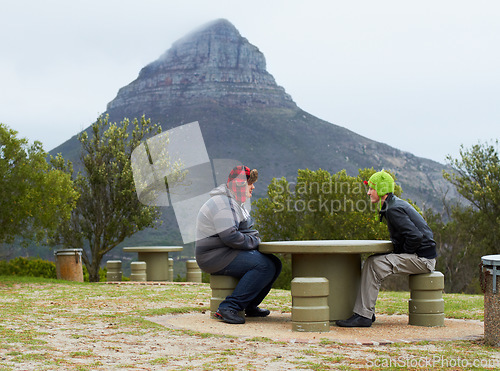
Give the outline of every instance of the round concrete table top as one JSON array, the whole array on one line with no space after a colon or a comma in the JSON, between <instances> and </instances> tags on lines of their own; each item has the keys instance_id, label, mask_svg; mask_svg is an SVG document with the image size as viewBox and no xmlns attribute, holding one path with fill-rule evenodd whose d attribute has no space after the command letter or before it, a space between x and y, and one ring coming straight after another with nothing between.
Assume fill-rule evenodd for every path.
<instances>
[{"instance_id":1,"label":"round concrete table top","mask_svg":"<svg viewBox=\"0 0 500 371\"><path fill-rule=\"evenodd\" d=\"M483 265L492 266L500 266L500 254L495 254L497 255L490 255L482 256L481 258Z\"/></svg>"},{"instance_id":2,"label":"round concrete table top","mask_svg":"<svg viewBox=\"0 0 500 371\"><path fill-rule=\"evenodd\" d=\"M373 253L387 253L393 251L393 245L391 241L377 240L310 240L308 241L288 241L262 242L259 247L259 251L263 253L284 253L329 254L350 254Z\"/></svg>"},{"instance_id":3,"label":"round concrete table top","mask_svg":"<svg viewBox=\"0 0 500 371\"><path fill-rule=\"evenodd\" d=\"M180 251L184 248L181 246L145 246L143 247L124 247L123 250L125 252L139 252L144 253L165 252L169 252Z\"/></svg>"}]
</instances>

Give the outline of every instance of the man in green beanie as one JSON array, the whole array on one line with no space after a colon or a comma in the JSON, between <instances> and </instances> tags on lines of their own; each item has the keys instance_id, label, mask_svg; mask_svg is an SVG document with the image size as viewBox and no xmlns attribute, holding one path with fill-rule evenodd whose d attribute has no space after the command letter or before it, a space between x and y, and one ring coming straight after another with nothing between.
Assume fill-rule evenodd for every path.
<instances>
[{"instance_id":1,"label":"man in green beanie","mask_svg":"<svg viewBox=\"0 0 500 371\"><path fill-rule=\"evenodd\" d=\"M433 238L433 233L421 215L407 202L394 195L394 180L390 174L382 170L373 174L365 184L369 186L367 193L372 203L380 203L380 223L385 217L394 248L393 253L373 255L366 260L362 269L361 284L353 311L354 313L349 319L336 321L337 325L343 327L370 327L375 320L375 306L381 284L384 279L393 274L413 274L428 273L434 270L436 262L436 244Z\"/></svg>"}]
</instances>

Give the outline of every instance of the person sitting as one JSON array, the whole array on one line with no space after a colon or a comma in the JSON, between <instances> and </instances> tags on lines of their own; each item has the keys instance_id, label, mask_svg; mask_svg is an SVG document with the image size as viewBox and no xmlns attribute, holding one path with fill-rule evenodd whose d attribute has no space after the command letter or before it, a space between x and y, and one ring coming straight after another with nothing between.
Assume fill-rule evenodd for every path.
<instances>
[{"instance_id":1,"label":"person sitting","mask_svg":"<svg viewBox=\"0 0 500 371\"><path fill-rule=\"evenodd\" d=\"M270 314L269 310L258 307L269 292L274 282L280 274L282 266L280 259L273 255L259 253L258 248L261 241L258 231L253 228L254 222L245 206L245 202L251 198L259 174L256 169L251 170L245 166L236 166L230 173L226 184L222 184L210 192L211 197L201 208L197 217L197 240L195 244L195 255L197 263L202 270L213 275L224 275L236 277L239 281L232 294L228 296L220 304L214 317L231 324L244 324L246 319L237 313L244 310L247 317L264 317Z\"/></svg>"},{"instance_id":2,"label":"person sitting","mask_svg":"<svg viewBox=\"0 0 500 371\"><path fill-rule=\"evenodd\" d=\"M366 183L369 187L367 193L372 203L380 203L380 223L385 217L394 249L392 253L371 255L364 263L361 276L361 284L353 310L354 314L349 319L336 321L337 326L344 327L370 327L375 319L375 306L381 284L384 279L394 274L413 274L428 273L434 270L436 262L436 244L433 238L433 233L424 219L410 204L394 195L394 180L390 174L382 170L373 174Z\"/></svg>"}]
</instances>

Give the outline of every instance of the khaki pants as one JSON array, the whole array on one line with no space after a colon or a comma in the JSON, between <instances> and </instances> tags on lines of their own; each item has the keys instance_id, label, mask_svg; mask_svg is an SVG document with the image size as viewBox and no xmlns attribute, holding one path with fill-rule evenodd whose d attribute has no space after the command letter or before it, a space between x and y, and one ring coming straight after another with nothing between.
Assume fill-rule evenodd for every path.
<instances>
[{"instance_id":1,"label":"khaki pants","mask_svg":"<svg viewBox=\"0 0 500 371\"><path fill-rule=\"evenodd\" d=\"M359 290L353 312L367 318L371 318L375 311L375 306L381 284L384 279L393 274L414 274L429 273L435 269L436 260L419 257L415 254L397 254L391 253L380 255L371 255L365 262L362 270L361 281L361 286Z\"/></svg>"}]
</instances>

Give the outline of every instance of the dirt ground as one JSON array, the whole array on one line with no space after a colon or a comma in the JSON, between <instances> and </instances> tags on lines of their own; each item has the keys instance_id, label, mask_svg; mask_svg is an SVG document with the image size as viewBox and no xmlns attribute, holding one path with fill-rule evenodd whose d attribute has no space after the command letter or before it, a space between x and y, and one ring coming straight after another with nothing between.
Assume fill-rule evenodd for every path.
<instances>
[{"instance_id":1,"label":"dirt ground","mask_svg":"<svg viewBox=\"0 0 500 371\"><path fill-rule=\"evenodd\" d=\"M99 290L91 285L72 286L60 285L19 285L3 286L4 298L0 305L12 306L9 318L0 318L0 358L0 370L212 370L295 370L380 369L395 368L421 369L421 367L405 367L432 361L458 362L464 355L466 363L475 360L486 363L486 369L497 369L500 364L500 353L483 345L483 321L445 319L445 327L432 328L408 326L408 315L379 315L371 328L340 328L332 325L329 332L316 333L296 332L291 331L291 313L273 310L268 318L248 318L244 325L230 325L212 318L210 311L194 311L193 306L208 307L208 288L177 284L133 289L129 286L98 286ZM145 315L136 314L143 308L152 313L157 308L161 314L165 307L182 309L188 302L190 310L179 314ZM425 369L449 369L448 365L430 363ZM471 369L468 367L453 367L452 369Z\"/></svg>"},{"instance_id":2,"label":"dirt ground","mask_svg":"<svg viewBox=\"0 0 500 371\"><path fill-rule=\"evenodd\" d=\"M301 370L374 369L375 362L393 362L397 366L404 365L408 362L432 361L428 354L440 354L447 351L447 346L432 340L482 339L482 322L474 321L446 320L445 328L418 328L407 325L407 316L380 316L372 327L367 329L343 329L333 326L326 333L308 333L292 332L290 328L290 313L276 313L266 318L250 318L245 325L230 325L211 318L208 311L204 314L180 314L144 318L161 325L165 330L145 331L129 331L111 322L75 323L68 319L60 318L51 323L46 322L37 329L45 334L40 340L47 342L39 353L25 346L16 349L22 354L31 354L21 362L4 362L13 359L0 351L0 357L6 370L207 370ZM416 340L431 340L418 344ZM403 346L394 348L399 342ZM499 357L494 365L500 364Z\"/></svg>"},{"instance_id":3,"label":"dirt ground","mask_svg":"<svg viewBox=\"0 0 500 371\"><path fill-rule=\"evenodd\" d=\"M240 338L248 338L259 337L268 338L274 341L295 342L316 342L326 340L346 344L376 345L403 342L457 340L470 340L482 338L484 330L483 322L470 320L445 319L445 327L425 327L408 325L408 315L378 315L375 323L369 328L343 328L332 325L329 332L302 332L292 331L291 318L291 313L273 313L267 318L246 318L246 323L242 325L232 325L212 318L209 310L203 314L169 315L150 318L153 322L175 329L184 329L223 335L228 335Z\"/></svg>"}]
</instances>

